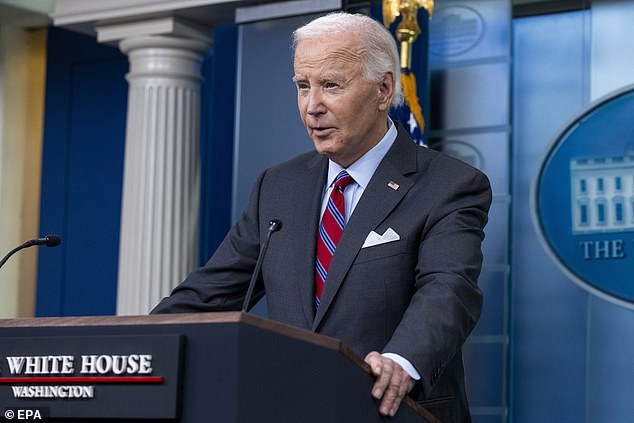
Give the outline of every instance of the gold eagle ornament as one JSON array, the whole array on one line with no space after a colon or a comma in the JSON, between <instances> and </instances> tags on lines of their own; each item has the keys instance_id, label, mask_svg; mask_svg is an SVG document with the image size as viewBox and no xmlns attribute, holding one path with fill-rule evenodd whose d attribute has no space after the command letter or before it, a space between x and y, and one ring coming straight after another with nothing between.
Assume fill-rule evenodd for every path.
<instances>
[{"instance_id":1,"label":"gold eagle ornament","mask_svg":"<svg viewBox=\"0 0 634 423\"><path fill-rule=\"evenodd\" d=\"M417 22L417 15L418 9L422 7L428 11L431 20L434 7L434 0L383 0L383 17L384 25L388 30L398 16L402 17L401 21L397 27L395 32L397 40L400 42L400 65L402 69L401 79L405 101L418 125L422 134L424 130L425 123L420 104L417 96L416 81L414 74L411 69L412 45L421 32L420 28Z\"/></svg>"},{"instance_id":2,"label":"gold eagle ornament","mask_svg":"<svg viewBox=\"0 0 634 423\"><path fill-rule=\"evenodd\" d=\"M402 19L396 30L396 37L401 45L401 68L409 70L411 67L411 46L421 32L420 28L417 22L417 15L418 9L422 7L428 11L430 18L432 17L434 6L434 0L383 0L383 19L385 27L389 28L399 15Z\"/></svg>"}]
</instances>

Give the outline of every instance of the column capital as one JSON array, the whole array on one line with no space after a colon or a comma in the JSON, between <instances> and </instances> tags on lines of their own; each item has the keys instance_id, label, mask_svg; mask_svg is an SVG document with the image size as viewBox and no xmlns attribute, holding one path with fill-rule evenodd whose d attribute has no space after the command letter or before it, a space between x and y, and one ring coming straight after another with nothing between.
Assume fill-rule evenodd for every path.
<instances>
[{"instance_id":1,"label":"column capital","mask_svg":"<svg viewBox=\"0 0 634 423\"><path fill-rule=\"evenodd\" d=\"M198 55L204 55L208 50L210 46L210 42L205 40L173 36L157 35L144 35L141 36L122 39L119 45L121 51L125 54L130 55L134 50L149 49L170 49L184 51L194 53Z\"/></svg>"},{"instance_id":2,"label":"column capital","mask_svg":"<svg viewBox=\"0 0 634 423\"><path fill-rule=\"evenodd\" d=\"M204 40L161 35L146 35L123 39L119 45L120 50L129 57L130 70L126 77L129 82L155 78L156 77L167 78L172 82L168 83L178 85L180 81L188 81L197 84L202 80L200 68L205 54L209 48L210 44Z\"/></svg>"},{"instance_id":3,"label":"column capital","mask_svg":"<svg viewBox=\"0 0 634 423\"><path fill-rule=\"evenodd\" d=\"M204 51L207 50L212 40L212 28L182 18L171 16L158 17L122 22L103 23L95 27L98 42L108 42L119 41L129 39L136 39L147 38L157 36L163 36L165 40L170 39L175 40L172 44L174 48L182 48L191 49L185 42L181 45L177 44L177 39L197 41L204 44ZM192 47L196 50L196 45Z\"/></svg>"}]
</instances>

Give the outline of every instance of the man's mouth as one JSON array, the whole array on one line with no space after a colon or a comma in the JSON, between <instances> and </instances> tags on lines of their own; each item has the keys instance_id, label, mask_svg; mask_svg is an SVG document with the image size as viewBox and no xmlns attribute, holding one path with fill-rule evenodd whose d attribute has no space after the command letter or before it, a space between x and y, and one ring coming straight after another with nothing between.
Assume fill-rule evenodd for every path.
<instances>
[{"instance_id":1,"label":"man's mouth","mask_svg":"<svg viewBox=\"0 0 634 423\"><path fill-rule=\"evenodd\" d=\"M324 137L329 135L334 129L335 128L329 127L312 127L311 130L312 134L317 137Z\"/></svg>"}]
</instances>

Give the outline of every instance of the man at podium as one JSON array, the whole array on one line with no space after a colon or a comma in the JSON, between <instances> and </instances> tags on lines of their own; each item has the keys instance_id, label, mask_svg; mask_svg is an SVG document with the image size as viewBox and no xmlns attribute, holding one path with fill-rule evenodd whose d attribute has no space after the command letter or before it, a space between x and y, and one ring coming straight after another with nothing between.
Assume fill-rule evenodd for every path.
<instances>
[{"instance_id":1,"label":"man at podium","mask_svg":"<svg viewBox=\"0 0 634 423\"><path fill-rule=\"evenodd\" d=\"M375 21L365 16L336 13L314 20L294 32L294 78L300 117L316 150L264 171L255 183L247 208L206 265L194 272L155 307L153 313L240 310L263 243L271 237L255 290L255 300L266 294L270 319L341 339L368 362L377 379L371 393L379 402L379 413L394 416L404 395L409 393L444 423L471 421L465 392L461 347L480 316L482 295L476 284L482 264L481 242L491 200L489 182L482 173L457 160L415 145L402 127L389 120L388 109L403 102L398 51L391 34ZM281 229L270 235L270 221L281 222Z\"/></svg>"}]
</instances>

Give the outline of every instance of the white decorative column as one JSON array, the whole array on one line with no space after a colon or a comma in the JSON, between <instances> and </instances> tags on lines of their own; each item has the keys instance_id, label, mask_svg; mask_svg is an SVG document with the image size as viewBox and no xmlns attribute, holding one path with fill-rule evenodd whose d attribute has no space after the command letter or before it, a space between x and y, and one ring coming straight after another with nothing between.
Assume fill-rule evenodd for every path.
<instances>
[{"instance_id":1,"label":"white decorative column","mask_svg":"<svg viewBox=\"0 0 634 423\"><path fill-rule=\"evenodd\" d=\"M209 47L209 40L167 35L143 35L124 38L120 43L120 49L129 56L130 70L127 76L129 87L123 195L120 241L117 315L145 314L197 265L198 238L200 169L199 160L199 136L201 68L202 59Z\"/></svg>"},{"instance_id":2,"label":"white decorative column","mask_svg":"<svg viewBox=\"0 0 634 423\"><path fill-rule=\"evenodd\" d=\"M98 37L99 43L117 43L130 59L128 113L120 242L117 314L145 314L196 266L198 235L199 164L200 64L211 43L212 28L219 23L234 21L236 7L254 4L254 0L54 0L53 25ZM278 0L258 0L257 4L273 2Z\"/></svg>"}]
</instances>

